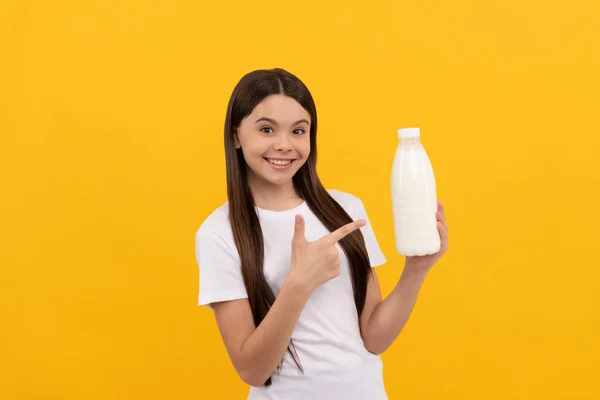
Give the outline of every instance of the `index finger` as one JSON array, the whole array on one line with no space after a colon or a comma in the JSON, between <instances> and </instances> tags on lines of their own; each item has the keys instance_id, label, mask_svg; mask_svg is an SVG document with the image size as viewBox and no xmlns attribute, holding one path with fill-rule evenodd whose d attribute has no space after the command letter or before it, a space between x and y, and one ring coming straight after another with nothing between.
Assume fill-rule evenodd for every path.
<instances>
[{"instance_id":1,"label":"index finger","mask_svg":"<svg viewBox=\"0 0 600 400\"><path fill-rule=\"evenodd\" d=\"M360 228L366 224L366 220L357 220L359 221L354 221L343 226L332 232L324 237L323 240L331 244L335 243L342 239L354 231Z\"/></svg>"}]
</instances>

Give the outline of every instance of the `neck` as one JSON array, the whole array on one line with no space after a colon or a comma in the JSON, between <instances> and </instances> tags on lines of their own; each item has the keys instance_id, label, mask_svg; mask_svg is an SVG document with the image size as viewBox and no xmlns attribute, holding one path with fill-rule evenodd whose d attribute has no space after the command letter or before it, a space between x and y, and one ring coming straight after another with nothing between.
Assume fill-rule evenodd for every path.
<instances>
[{"instance_id":1,"label":"neck","mask_svg":"<svg viewBox=\"0 0 600 400\"><path fill-rule=\"evenodd\" d=\"M294 208L300 204L304 200L297 194L291 179L288 183L281 185L273 185L263 182L259 182L256 180L250 178L248 183L253 196L256 206L262 209L274 211L282 211Z\"/></svg>"}]
</instances>

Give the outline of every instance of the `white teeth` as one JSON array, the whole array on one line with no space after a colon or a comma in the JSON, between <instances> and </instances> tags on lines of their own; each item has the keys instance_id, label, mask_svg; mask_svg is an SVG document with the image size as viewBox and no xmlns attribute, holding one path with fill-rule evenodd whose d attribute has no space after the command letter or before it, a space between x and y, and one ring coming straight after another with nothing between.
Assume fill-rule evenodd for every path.
<instances>
[{"instance_id":1,"label":"white teeth","mask_svg":"<svg viewBox=\"0 0 600 400\"><path fill-rule=\"evenodd\" d=\"M269 162L275 165L287 165L291 163L291 160L274 160L268 159Z\"/></svg>"}]
</instances>

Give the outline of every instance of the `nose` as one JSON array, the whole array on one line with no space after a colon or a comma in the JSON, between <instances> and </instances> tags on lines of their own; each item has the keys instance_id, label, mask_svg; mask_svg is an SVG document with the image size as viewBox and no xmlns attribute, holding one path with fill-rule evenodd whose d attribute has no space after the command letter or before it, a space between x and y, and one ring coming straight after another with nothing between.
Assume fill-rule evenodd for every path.
<instances>
[{"instance_id":1,"label":"nose","mask_svg":"<svg viewBox=\"0 0 600 400\"><path fill-rule=\"evenodd\" d=\"M292 150L292 147L287 134L283 132L278 135L277 134L277 139L275 140L274 145L275 150L280 151L288 151Z\"/></svg>"}]
</instances>

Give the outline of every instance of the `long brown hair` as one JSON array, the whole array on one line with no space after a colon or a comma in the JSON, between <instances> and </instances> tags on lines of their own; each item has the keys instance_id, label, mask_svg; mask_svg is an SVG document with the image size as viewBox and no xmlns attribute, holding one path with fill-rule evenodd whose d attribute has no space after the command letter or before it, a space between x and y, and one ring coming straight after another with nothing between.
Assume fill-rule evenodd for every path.
<instances>
[{"instance_id":1,"label":"long brown hair","mask_svg":"<svg viewBox=\"0 0 600 400\"><path fill-rule=\"evenodd\" d=\"M235 133L244 118L251 114L256 105L269 95L280 94L293 98L311 115L310 140L311 151L307 160L293 178L295 190L305 201L311 210L331 232L352 221L347 212L331 197L318 178L316 169L317 153L316 139L317 129L317 117L315 104L309 90L296 76L282 69L271 70L257 70L244 75L234 89L228 105L224 133L224 140L226 156L227 187L230 222L241 262L242 273L256 327L263 320L275 300L275 296L265 278L263 271L264 252L262 231L255 208L255 203L248 184L247 167L241 149L236 149L234 138ZM362 233L358 229L339 242L349 261L356 308L360 317L364 306L368 281L371 268ZM297 366L303 370L292 340L288 349ZM268 386L272 383L270 377L264 385Z\"/></svg>"}]
</instances>

